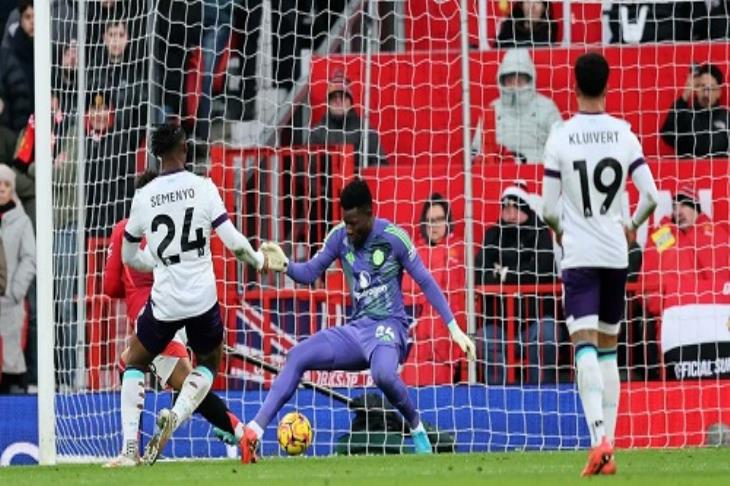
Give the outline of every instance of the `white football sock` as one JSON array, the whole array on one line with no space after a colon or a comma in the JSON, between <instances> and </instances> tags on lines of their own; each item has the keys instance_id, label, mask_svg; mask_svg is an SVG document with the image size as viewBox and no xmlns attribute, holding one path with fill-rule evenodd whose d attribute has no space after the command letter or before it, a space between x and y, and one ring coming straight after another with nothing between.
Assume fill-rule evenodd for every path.
<instances>
[{"instance_id":1,"label":"white football sock","mask_svg":"<svg viewBox=\"0 0 730 486\"><path fill-rule=\"evenodd\" d=\"M141 412L144 405L145 388L144 385L144 373L137 369L126 369L122 376L121 395L121 411L123 442L123 454L130 455L134 455L138 453L139 446L138 441L139 427Z\"/></svg>"},{"instance_id":2,"label":"white football sock","mask_svg":"<svg viewBox=\"0 0 730 486\"><path fill-rule=\"evenodd\" d=\"M591 437L591 446L596 447L606 435L604 421L602 404L603 398L603 382L600 368L598 363L596 346L588 343L578 343L576 347L576 354L575 361L576 365L577 385Z\"/></svg>"},{"instance_id":3,"label":"white football sock","mask_svg":"<svg viewBox=\"0 0 730 486\"><path fill-rule=\"evenodd\" d=\"M620 381L617 360L616 347L609 349L600 349L598 353L598 357L603 383L602 405L607 438L613 444L615 437L615 433L620 393Z\"/></svg>"},{"instance_id":4,"label":"white football sock","mask_svg":"<svg viewBox=\"0 0 730 486\"><path fill-rule=\"evenodd\" d=\"M253 420L251 420L247 425L247 427L251 429L255 432L258 439L259 439L263 436L264 432L260 425Z\"/></svg>"},{"instance_id":5,"label":"white football sock","mask_svg":"<svg viewBox=\"0 0 730 486\"><path fill-rule=\"evenodd\" d=\"M186 378L181 388L180 393L172 410L175 414L177 418L176 428L187 420L198 407L209 391L212 385L213 379L213 374L206 366L197 366Z\"/></svg>"}]
</instances>

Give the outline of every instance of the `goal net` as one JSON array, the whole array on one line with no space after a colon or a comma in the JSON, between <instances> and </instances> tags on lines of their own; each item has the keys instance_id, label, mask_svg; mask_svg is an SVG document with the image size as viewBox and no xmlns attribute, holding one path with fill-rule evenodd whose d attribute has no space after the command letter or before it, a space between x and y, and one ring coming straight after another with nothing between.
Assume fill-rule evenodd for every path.
<instances>
[{"instance_id":1,"label":"goal net","mask_svg":"<svg viewBox=\"0 0 730 486\"><path fill-rule=\"evenodd\" d=\"M611 65L606 111L631 123L659 186L660 204L629 251L629 282L618 351L622 389L616 440L619 447L671 447L709 444L725 422L730 401L730 292L728 117L728 12L704 2L513 2L492 0L302 1L200 0L54 1L51 9L52 107L35 115L52 117L53 299L54 322L39 322L39 332L54 335L55 391L55 425L58 460L98 460L118 454L121 446L119 362L134 325L123 291L124 274L113 283L107 265L114 225L127 216L138 173L159 166L147 149L151 127L164 122L180 123L188 132L190 170L213 178L236 225L256 247L266 240L278 241L293 261L307 260L320 249L327 234L342 218L338 195L355 174L365 178L373 194L376 215L399 225L445 293L459 323L478 345L477 361L470 363L450 340L444 324L408 275L402 283L412 342L400 372L438 450L459 452L588 447L589 438L574 380L573 351L565 327L560 278L561 250L541 219L542 149L552 124L577 113L572 67L576 57L590 49L602 52ZM354 304L340 265L331 268L309 288L282 276L261 276L240 265L215 237L211 242L228 350L213 387L241 420L252 420L277 374L251 362L248 355L280 369L293 346L320 330L347 324ZM380 395L368 372L312 371L304 379L326 389L299 388L264 433L262 455L278 456L275 421L295 409L309 418L316 435L307 455L410 450L410 436L400 433L401 423L371 410ZM162 455L168 458L236 456L237 451L214 438L210 425L197 415L177 431ZM172 403L171 392L150 372L141 430L143 443L150 439L156 412ZM632 184L621 197L627 219L638 198ZM353 275L360 291L374 284L365 270Z\"/></svg>"}]
</instances>

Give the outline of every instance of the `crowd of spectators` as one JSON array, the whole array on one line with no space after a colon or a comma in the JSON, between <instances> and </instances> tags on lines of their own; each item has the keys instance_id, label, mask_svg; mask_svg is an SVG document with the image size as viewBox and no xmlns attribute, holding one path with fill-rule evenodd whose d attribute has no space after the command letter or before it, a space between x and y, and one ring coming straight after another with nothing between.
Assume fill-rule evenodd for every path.
<instances>
[{"instance_id":1,"label":"crowd of spectators","mask_svg":"<svg viewBox=\"0 0 730 486\"><path fill-rule=\"evenodd\" d=\"M108 0L87 2L86 40L77 38L77 8L73 0L52 0L52 96L55 302L58 384L72 390L76 380L79 229L82 222L86 238L107 238L114 224L128 213L137 170L147 163L143 139L148 122L177 117L204 148L211 139L211 124L218 118L249 120L255 117L254 100L260 85L256 72L256 58L262 24L262 4L253 0L161 0L157 3L151 79L147 53L147 2ZM36 335L33 228L35 224L34 30L33 0L21 0L0 5L0 250L0 334L2 353L0 391L21 391L35 387ZM498 97L491 102L496 145L519 163L541 163L543 146L552 126L563 118L554 101L539 92L535 67L528 49L559 44L559 24L550 1L514 1L508 16L501 21L494 46L505 50L497 75ZM682 296L723 291L730 278L716 269L727 268L727 230L703 213L693 187L684 187L674 195L674 215L650 231L642 270L642 249L635 244L630 250L631 271L646 286L657 290L655 298L647 300L647 311L656 314ZM556 283L557 273L554 242L533 207L526 187L518 182L501 193L500 219L487 229L476 256L476 284L487 286ZM660 136L681 158L727 157L730 153L730 113L723 103L727 66L694 65L675 103L667 111ZM730 38L730 1L708 0L700 2L606 2L604 11L612 43L667 42ZM291 90L299 73L298 57L303 48L316 48L344 9L345 1L272 0L273 86ZM368 125L354 99L352 81L339 69L328 80L326 113L305 130L305 143L318 146L353 146L355 170L389 163L376 126ZM464 249L455 237L450 201L434 193L422 208L417 249L459 312L463 312L463 276ZM518 359L524 363L520 378L526 383L556 382L561 334L553 300L524 298L518 305ZM427 304L415 298L414 348L403 371L410 384L448 383L465 377L460 357ZM480 328L484 380L503 384L506 369L504 303L498 299L482 299ZM193 86L199 99L191 110L186 96L194 50L199 49L199 78ZM233 74L243 81L236 87L217 78ZM76 207L80 193L85 196L83 222ZM80 75L86 90L81 104L78 99ZM679 278L690 271L699 276L696 280ZM78 69L81 53L86 62L84 70ZM84 106L84 117L78 117L79 104Z\"/></svg>"}]
</instances>

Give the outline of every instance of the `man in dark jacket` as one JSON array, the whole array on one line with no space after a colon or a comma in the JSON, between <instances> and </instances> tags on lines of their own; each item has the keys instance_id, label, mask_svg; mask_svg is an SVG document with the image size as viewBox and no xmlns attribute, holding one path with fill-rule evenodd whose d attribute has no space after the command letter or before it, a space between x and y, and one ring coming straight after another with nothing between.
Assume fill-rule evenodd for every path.
<instances>
[{"instance_id":1,"label":"man in dark jacket","mask_svg":"<svg viewBox=\"0 0 730 486\"><path fill-rule=\"evenodd\" d=\"M719 105L723 80L723 75L719 68L711 64L704 64L689 74L683 94L671 107L661 131L662 139L674 148L679 157L724 157L730 153L730 113L726 108Z\"/></svg>"},{"instance_id":2,"label":"man in dark jacket","mask_svg":"<svg viewBox=\"0 0 730 486\"><path fill-rule=\"evenodd\" d=\"M505 189L501 198L502 207L500 221L486 231L483 246L475 261L477 284L520 284L553 283L556 279L552 238L547 226L536 214L529 204L525 184L521 181ZM527 365L523 369L525 381L532 383L555 381L557 369L557 331L554 317L552 296L532 295L520 295L515 306L519 327L517 341L522 344L522 358L527 360ZM487 382L495 384L504 384L506 345L519 345L513 342L508 344L504 335L504 301L498 292L494 295L486 295L483 306L485 317L484 333ZM516 298L510 295L506 299Z\"/></svg>"},{"instance_id":3,"label":"man in dark jacket","mask_svg":"<svg viewBox=\"0 0 730 486\"><path fill-rule=\"evenodd\" d=\"M34 33L33 16L33 0L20 0L18 9L20 13L19 22L9 26L9 41L7 45L0 48L0 117L1 123L18 132L25 127L34 108L34 96L33 92L34 80L33 53L33 37Z\"/></svg>"},{"instance_id":4,"label":"man in dark jacket","mask_svg":"<svg viewBox=\"0 0 730 486\"><path fill-rule=\"evenodd\" d=\"M341 71L336 71L329 82L328 91L328 109L326 115L310 133L308 143L314 145L352 145L355 153L355 159L356 169L363 166L361 157L365 150L365 141L363 135L363 122L356 112L353 106L353 98L350 86L350 82ZM385 155L380 144L377 132L371 128L367 134L368 145L367 150L367 165L378 165L387 163Z\"/></svg>"}]
</instances>

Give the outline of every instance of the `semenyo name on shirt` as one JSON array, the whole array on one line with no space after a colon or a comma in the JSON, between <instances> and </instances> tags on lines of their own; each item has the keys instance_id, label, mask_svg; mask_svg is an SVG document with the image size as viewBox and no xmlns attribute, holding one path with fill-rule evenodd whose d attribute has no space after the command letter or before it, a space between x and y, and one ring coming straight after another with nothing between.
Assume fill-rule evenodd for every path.
<instances>
[{"instance_id":1,"label":"semenyo name on shirt","mask_svg":"<svg viewBox=\"0 0 730 486\"><path fill-rule=\"evenodd\" d=\"M161 194L157 194L150 197L151 208L165 204L179 201L183 201L195 198L195 190L192 188L186 188Z\"/></svg>"}]
</instances>

